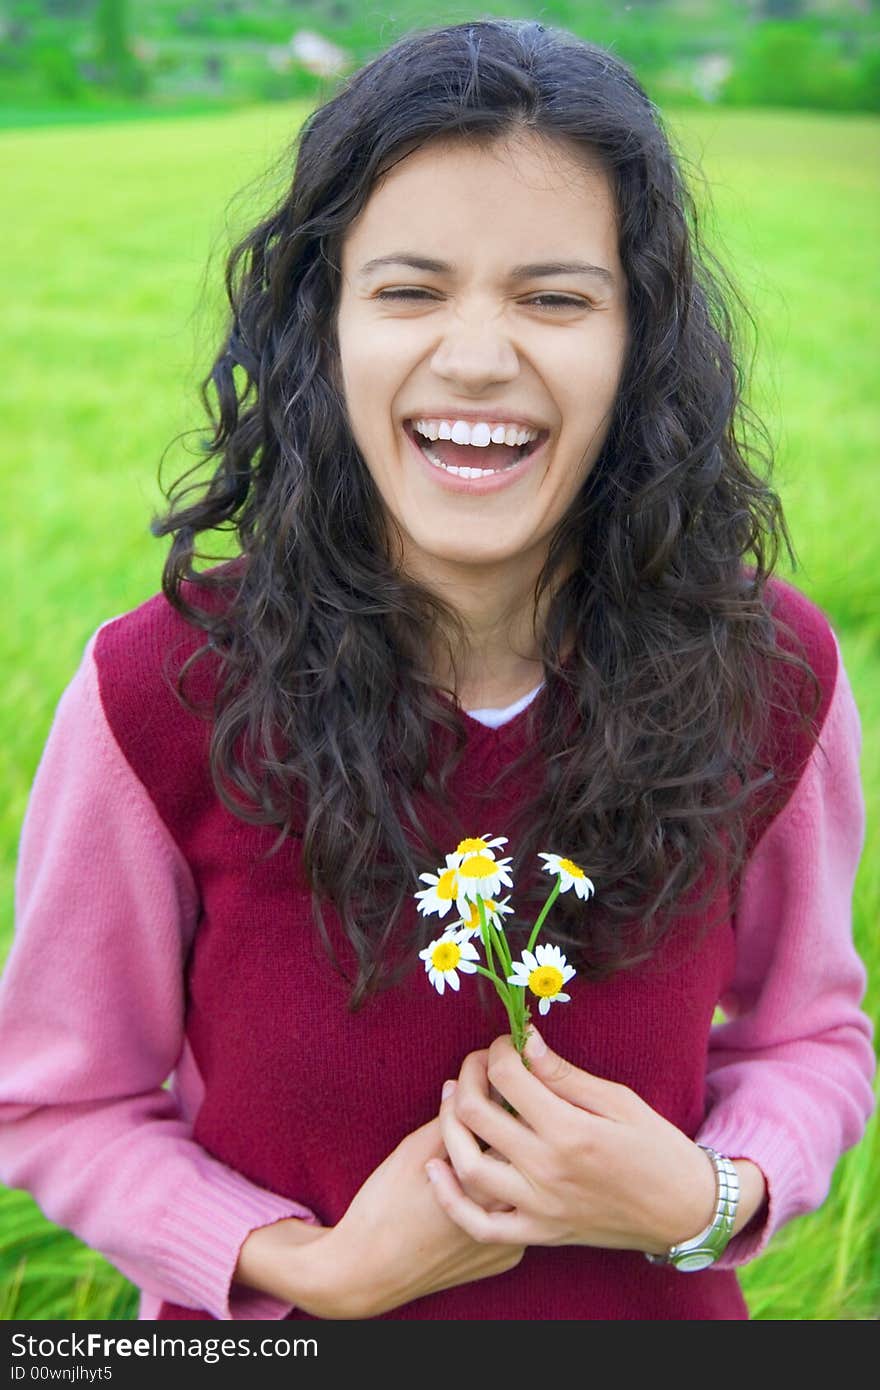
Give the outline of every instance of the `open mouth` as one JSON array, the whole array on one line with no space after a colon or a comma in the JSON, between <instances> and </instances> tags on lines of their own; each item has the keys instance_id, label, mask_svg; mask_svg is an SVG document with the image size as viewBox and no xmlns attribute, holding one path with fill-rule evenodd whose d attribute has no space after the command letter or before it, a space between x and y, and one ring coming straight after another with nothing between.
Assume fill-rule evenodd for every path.
<instances>
[{"instance_id":1,"label":"open mouth","mask_svg":"<svg viewBox=\"0 0 880 1390\"><path fill-rule=\"evenodd\" d=\"M549 435L549 430L541 431L536 438L520 446L497 445L478 446L472 445L456 445L458 463L454 465L445 463L438 458L437 443L448 447L449 441L433 441L416 431L412 420L404 420L403 425L404 430L429 463L454 475L463 476L461 469L480 470L484 476L491 476L512 469L542 446Z\"/></svg>"}]
</instances>

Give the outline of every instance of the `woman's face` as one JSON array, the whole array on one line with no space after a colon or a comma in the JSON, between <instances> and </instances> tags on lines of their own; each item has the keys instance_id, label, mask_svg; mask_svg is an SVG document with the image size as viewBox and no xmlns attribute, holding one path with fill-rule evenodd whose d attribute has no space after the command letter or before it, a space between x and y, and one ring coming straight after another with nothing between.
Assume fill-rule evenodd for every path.
<instances>
[{"instance_id":1,"label":"woman's face","mask_svg":"<svg viewBox=\"0 0 880 1390\"><path fill-rule=\"evenodd\" d=\"M337 325L343 390L353 437L404 540L404 569L415 577L487 574L545 553L552 535L594 465L608 431L627 346L626 286L618 254L614 202L607 176L568 147L529 134L482 151L456 142L436 142L404 157L377 185L344 239ZM501 468L491 485L470 486L429 462L412 437L412 421L426 419L489 424L494 447L422 441L433 454L480 469ZM499 425L520 421L542 430L533 458L503 475L518 449L500 444ZM596 268L540 270L541 265L576 262ZM432 268L403 263L415 258L438 263Z\"/></svg>"}]
</instances>

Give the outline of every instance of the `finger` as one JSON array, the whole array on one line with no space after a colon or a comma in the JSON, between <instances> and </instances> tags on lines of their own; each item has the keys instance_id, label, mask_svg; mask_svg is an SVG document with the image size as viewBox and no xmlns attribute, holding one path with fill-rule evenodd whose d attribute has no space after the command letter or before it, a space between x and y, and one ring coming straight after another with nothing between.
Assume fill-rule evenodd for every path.
<instances>
[{"instance_id":1,"label":"finger","mask_svg":"<svg viewBox=\"0 0 880 1390\"><path fill-rule=\"evenodd\" d=\"M541 1163L541 1145L533 1129L519 1116L513 1115L490 1096L490 1085L485 1062L488 1052L470 1053L463 1062L454 1096L454 1119L521 1170Z\"/></svg>"},{"instance_id":2,"label":"finger","mask_svg":"<svg viewBox=\"0 0 880 1390\"><path fill-rule=\"evenodd\" d=\"M461 1188L468 1197L487 1209L519 1206L527 1195L527 1185L516 1167L490 1148L484 1153L472 1131L459 1121L455 1113L455 1088L454 1084L441 1101L440 1126L445 1148Z\"/></svg>"},{"instance_id":3,"label":"finger","mask_svg":"<svg viewBox=\"0 0 880 1390\"><path fill-rule=\"evenodd\" d=\"M485 1201L481 1203L488 1211L501 1210L508 1210L518 1205L518 1203L507 1203L499 1199L497 1201L493 1199ZM490 1147L484 1151L487 1157L495 1159L500 1163L510 1166L509 1161Z\"/></svg>"},{"instance_id":4,"label":"finger","mask_svg":"<svg viewBox=\"0 0 880 1390\"><path fill-rule=\"evenodd\" d=\"M431 1160L426 1166L426 1172L431 1182L436 1200L446 1214L474 1240L484 1244L523 1245L528 1243L524 1238L525 1222L518 1212L487 1211L468 1197L448 1163L441 1160Z\"/></svg>"},{"instance_id":5,"label":"finger","mask_svg":"<svg viewBox=\"0 0 880 1390\"><path fill-rule=\"evenodd\" d=\"M625 1085L591 1073L577 1066L553 1050L533 1026L526 1041L525 1053L531 1073L541 1080L563 1099L608 1119L619 1120L629 1118L633 1103L638 1101L638 1096Z\"/></svg>"},{"instance_id":6,"label":"finger","mask_svg":"<svg viewBox=\"0 0 880 1390\"><path fill-rule=\"evenodd\" d=\"M489 1049L487 1071L490 1081L541 1137L545 1138L571 1117L571 1107L602 1120L621 1120L627 1112L628 1104L636 1098L627 1088L584 1071L548 1048L545 1055L533 1056L527 1047L529 1065L527 1069L508 1034L495 1040Z\"/></svg>"},{"instance_id":7,"label":"finger","mask_svg":"<svg viewBox=\"0 0 880 1390\"><path fill-rule=\"evenodd\" d=\"M560 1133L560 1127L568 1123L572 1115L572 1104L559 1096L539 1078L526 1068L509 1035L495 1039L487 1054L486 1072L489 1083L497 1094L516 1112L518 1122L527 1132L532 1130L540 1144L545 1144L549 1136ZM509 1115L508 1111L499 1105L502 1114Z\"/></svg>"}]
</instances>

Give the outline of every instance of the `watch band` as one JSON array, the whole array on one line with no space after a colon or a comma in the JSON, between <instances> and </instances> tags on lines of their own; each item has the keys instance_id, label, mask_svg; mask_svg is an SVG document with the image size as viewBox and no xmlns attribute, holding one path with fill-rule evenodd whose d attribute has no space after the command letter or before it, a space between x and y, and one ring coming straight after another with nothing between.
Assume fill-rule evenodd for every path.
<instances>
[{"instance_id":1,"label":"watch band","mask_svg":"<svg viewBox=\"0 0 880 1390\"><path fill-rule=\"evenodd\" d=\"M673 1245L662 1256L645 1252L646 1258L652 1263L661 1265L670 1264L682 1272L691 1272L705 1269L715 1262L724 1251L732 1235L739 1197L739 1176L731 1160L705 1145L699 1145L708 1155L714 1165L716 1180L716 1204L713 1219L699 1234L690 1239Z\"/></svg>"}]
</instances>

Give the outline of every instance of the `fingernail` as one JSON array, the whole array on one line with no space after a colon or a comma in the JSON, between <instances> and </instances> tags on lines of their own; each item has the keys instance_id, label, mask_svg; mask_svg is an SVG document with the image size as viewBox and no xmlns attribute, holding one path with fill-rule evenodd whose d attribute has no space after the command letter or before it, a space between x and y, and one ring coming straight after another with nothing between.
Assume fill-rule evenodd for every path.
<instances>
[{"instance_id":1,"label":"fingernail","mask_svg":"<svg viewBox=\"0 0 880 1390\"><path fill-rule=\"evenodd\" d=\"M452 1094L455 1089L456 1085L455 1081L449 1080L444 1082L442 1089L442 1098L445 1099Z\"/></svg>"},{"instance_id":2,"label":"fingernail","mask_svg":"<svg viewBox=\"0 0 880 1390\"><path fill-rule=\"evenodd\" d=\"M531 1059L536 1059L543 1055L547 1050L546 1045L543 1039L536 1029L532 1027L529 1032L524 1049L525 1054Z\"/></svg>"}]
</instances>

